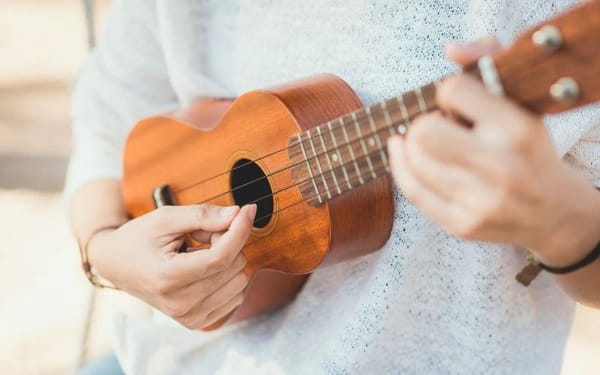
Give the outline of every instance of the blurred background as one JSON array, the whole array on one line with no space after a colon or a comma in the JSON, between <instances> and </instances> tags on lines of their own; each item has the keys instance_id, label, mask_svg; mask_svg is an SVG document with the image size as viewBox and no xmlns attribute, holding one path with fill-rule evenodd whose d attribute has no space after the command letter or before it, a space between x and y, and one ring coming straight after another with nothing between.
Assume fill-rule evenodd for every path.
<instances>
[{"instance_id":1,"label":"blurred background","mask_svg":"<svg viewBox=\"0 0 600 375\"><path fill-rule=\"evenodd\" d=\"M79 365L110 351L112 325L111 317L117 310L137 315L149 314L148 308L119 292L107 291L93 292L80 269L78 252L70 236L61 192L70 149L69 104L70 88L89 50L84 0L3 0L0 5L0 369L0 375L71 374ZM600 312L579 306L564 360L563 374L600 374ZM98 31L110 5L109 0L96 0L94 11Z\"/></svg>"}]
</instances>

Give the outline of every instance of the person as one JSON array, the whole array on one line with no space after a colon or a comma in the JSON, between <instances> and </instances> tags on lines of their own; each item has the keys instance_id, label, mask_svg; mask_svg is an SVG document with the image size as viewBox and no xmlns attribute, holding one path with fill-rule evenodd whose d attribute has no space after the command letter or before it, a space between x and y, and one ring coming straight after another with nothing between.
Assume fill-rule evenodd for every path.
<instances>
[{"instance_id":1,"label":"person","mask_svg":"<svg viewBox=\"0 0 600 375\"><path fill-rule=\"evenodd\" d=\"M600 181L600 112L597 105L546 119L529 112L507 99L491 95L474 79L460 74L442 82L436 99L442 111L423 116L413 124L405 138L391 138L388 149L398 190L392 236L380 251L360 258L316 270L292 304L256 319L210 332L199 331L240 305L247 282L241 249L251 229L255 207L180 206L164 208L128 221L120 190L122 149L130 128L144 116L172 111L204 98L236 97L247 91L322 72L336 73L352 86L366 105L439 78L499 48L487 35L494 35L505 45L521 31L575 4L571 0L545 1L468 0L464 1L307 0L300 2L240 1L115 0L101 39L78 80L73 97L74 148L66 185L75 237L88 248L89 260L96 272L122 290L142 300L171 317L170 323L120 316L115 319L115 351L123 371L129 374L222 374L505 373L558 374L576 300L599 307L600 261L559 277L543 272L526 288L513 279L527 261L526 246L542 263L561 268L584 257L600 241L600 195L592 187ZM185 233L213 242L210 250L177 254L178 237ZM474 124L470 130L458 124L458 116ZM475 44L455 43L479 39Z\"/></svg>"}]
</instances>

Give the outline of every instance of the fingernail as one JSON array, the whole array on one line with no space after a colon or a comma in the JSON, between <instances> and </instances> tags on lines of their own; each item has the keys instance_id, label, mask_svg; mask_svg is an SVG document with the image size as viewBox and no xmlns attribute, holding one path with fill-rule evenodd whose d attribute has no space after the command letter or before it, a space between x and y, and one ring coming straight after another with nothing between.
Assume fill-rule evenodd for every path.
<instances>
[{"instance_id":1,"label":"fingernail","mask_svg":"<svg viewBox=\"0 0 600 375\"><path fill-rule=\"evenodd\" d=\"M252 204L247 206L249 207L247 213L248 213L248 217L250 220L254 220L257 210L257 206L256 204Z\"/></svg>"},{"instance_id":2,"label":"fingernail","mask_svg":"<svg viewBox=\"0 0 600 375\"><path fill-rule=\"evenodd\" d=\"M239 206L228 206L230 207L225 207L221 208L219 213L221 217L230 217L237 211L238 207Z\"/></svg>"}]
</instances>

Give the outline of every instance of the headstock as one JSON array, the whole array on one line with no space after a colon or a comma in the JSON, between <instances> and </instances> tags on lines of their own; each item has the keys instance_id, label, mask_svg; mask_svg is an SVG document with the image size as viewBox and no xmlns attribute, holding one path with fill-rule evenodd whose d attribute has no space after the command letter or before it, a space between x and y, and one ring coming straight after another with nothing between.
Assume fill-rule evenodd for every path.
<instances>
[{"instance_id":1,"label":"headstock","mask_svg":"<svg viewBox=\"0 0 600 375\"><path fill-rule=\"evenodd\" d=\"M586 1L581 5L538 26L521 35L512 46L480 62L479 67L481 77L489 88L503 91L506 95L528 108L539 113L555 113L574 108L600 100L600 0Z\"/></svg>"}]
</instances>

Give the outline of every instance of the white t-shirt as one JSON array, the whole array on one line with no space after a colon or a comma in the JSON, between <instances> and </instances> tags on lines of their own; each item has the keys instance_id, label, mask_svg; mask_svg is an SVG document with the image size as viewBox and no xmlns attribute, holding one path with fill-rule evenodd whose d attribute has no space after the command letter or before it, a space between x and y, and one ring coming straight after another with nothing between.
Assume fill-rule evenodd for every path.
<instances>
[{"instance_id":1,"label":"white t-shirt","mask_svg":"<svg viewBox=\"0 0 600 375\"><path fill-rule=\"evenodd\" d=\"M563 350L571 322L574 304L544 272L526 289L513 279L526 260L525 253L513 247L469 242L453 237L429 220L397 193L394 226L390 240L380 251L349 262L316 270L292 305L256 320L212 333L192 332L178 326L120 317L116 321L116 352L128 374L386 374L390 373L427 374L556 374L560 372ZM205 97L235 97L249 90L266 87L321 72L333 72L347 81L366 104L398 94L457 69L444 58L442 48L447 41L470 40L494 33L506 44L520 31L568 7L573 1L443 0L314 0L292 1L256 0L116 0L104 29L105 33L77 83L73 101L74 131L74 152L66 188L69 193L91 179L121 177L122 148L128 131L140 117L167 112ZM599 107L591 108L547 119L559 153L596 182L600 182Z\"/></svg>"}]
</instances>

